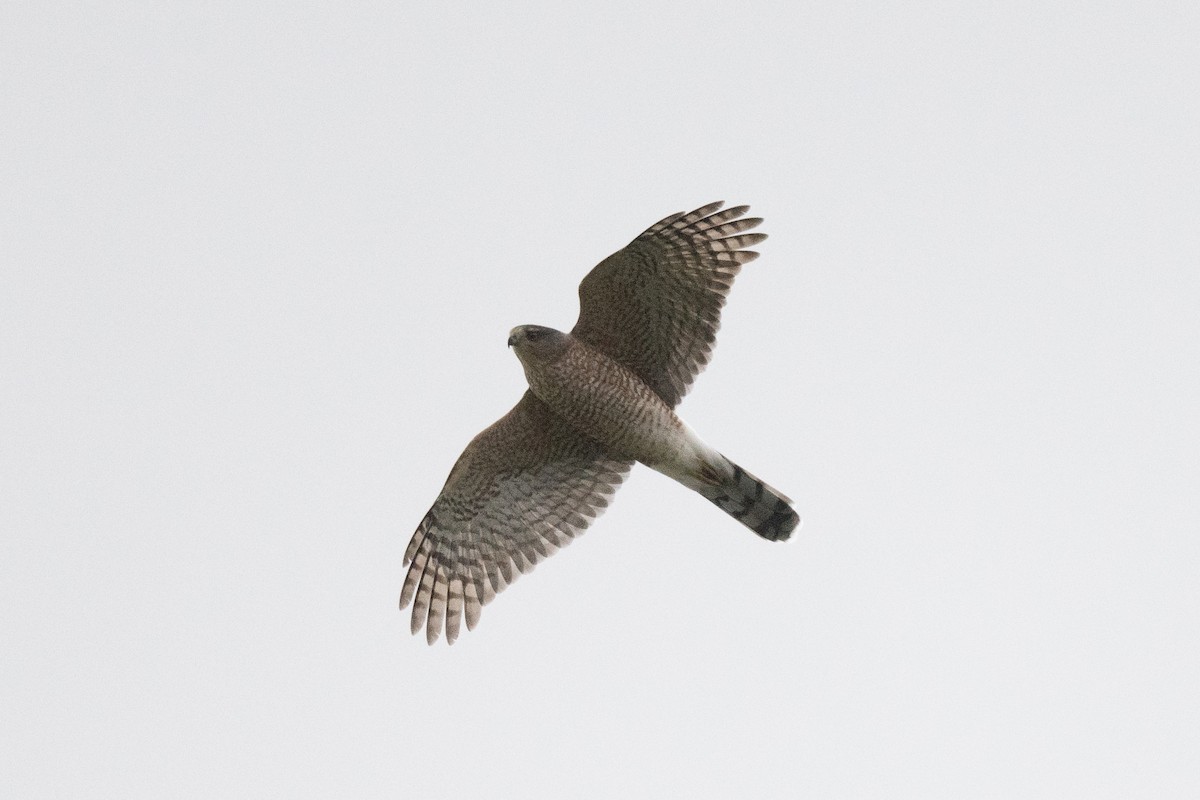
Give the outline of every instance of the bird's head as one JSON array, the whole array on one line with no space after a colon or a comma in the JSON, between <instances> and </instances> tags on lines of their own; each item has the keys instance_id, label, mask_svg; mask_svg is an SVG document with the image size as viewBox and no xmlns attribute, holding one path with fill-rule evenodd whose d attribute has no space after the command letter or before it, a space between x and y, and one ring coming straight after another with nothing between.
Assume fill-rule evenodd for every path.
<instances>
[{"instance_id":1,"label":"bird's head","mask_svg":"<svg viewBox=\"0 0 1200 800\"><path fill-rule=\"evenodd\" d=\"M543 362L553 360L564 352L569 342L568 335L555 329L536 325L522 325L511 330L508 340L508 344L523 362L530 361Z\"/></svg>"}]
</instances>

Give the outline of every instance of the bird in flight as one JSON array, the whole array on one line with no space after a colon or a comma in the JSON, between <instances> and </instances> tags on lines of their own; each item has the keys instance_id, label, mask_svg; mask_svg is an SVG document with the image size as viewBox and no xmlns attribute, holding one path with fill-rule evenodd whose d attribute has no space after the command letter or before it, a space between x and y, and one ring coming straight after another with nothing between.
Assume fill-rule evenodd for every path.
<instances>
[{"instance_id":1,"label":"bird in flight","mask_svg":"<svg viewBox=\"0 0 1200 800\"><path fill-rule=\"evenodd\" d=\"M786 540L801 522L789 499L703 442L673 411L710 357L724 300L742 266L759 256L749 248L767 237L752 231L762 219L745 216L747 205L724 209L720 202L664 218L594 268L579 285L580 315L569 334L535 324L513 328L507 341L523 366L529 387L515 407L471 441L452 469L442 491L415 531L403 558L407 569L399 608L412 604L411 630L415 635L423 626L432 645L444 629L449 644L457 639L462 619L473 630L484 606L520 574L579 535L606 506L636 460L699 493L767 541Z\"/></svg>"}]
</instances>

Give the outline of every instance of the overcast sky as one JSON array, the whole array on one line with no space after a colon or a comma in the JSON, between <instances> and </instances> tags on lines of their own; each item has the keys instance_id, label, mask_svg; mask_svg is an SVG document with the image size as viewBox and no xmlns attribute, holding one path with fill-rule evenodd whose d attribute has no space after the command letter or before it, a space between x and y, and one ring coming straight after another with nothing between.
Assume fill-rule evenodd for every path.
<instances>
[{"instance_id":1,"label":"overcast sky","mask_svg":"<svg viewBox=\"0 0 1200 800\"><path fill-rule=\"evenodd\" d=\"M394 3L6 4L0 14L0 790L5 797L448 797L1181 798L1200 796L1200 321L1200 14L1193 3L906 3L471 4ZM670 479L639 466L592 529L488 605L478 629L430 649L397 609L404 547L467 441L519 399L525 379L505 340L514 324L572 325L585 272L661 217L719 199L751 205L770 237L734 286L713 361L679 411L704 439L793 498L806 524L786 545L766 543Z\"/></svg>"}]
</instances>

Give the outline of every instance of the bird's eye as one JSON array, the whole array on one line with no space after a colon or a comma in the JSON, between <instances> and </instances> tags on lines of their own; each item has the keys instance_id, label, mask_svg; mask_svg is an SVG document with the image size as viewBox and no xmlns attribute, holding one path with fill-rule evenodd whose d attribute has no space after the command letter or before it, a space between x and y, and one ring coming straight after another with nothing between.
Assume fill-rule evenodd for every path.
<instances>
[{"instance_id":1,"label":"bird's eye","mask_svg":"<svg viewBox=\"0 0 1200 800\"><path fill-rule=\"evenodd\" d=\"M544 335L544 331L536 329L531 329L526 332L527 338L532 341L539 339Z\"/></svg>"}]
</instances>

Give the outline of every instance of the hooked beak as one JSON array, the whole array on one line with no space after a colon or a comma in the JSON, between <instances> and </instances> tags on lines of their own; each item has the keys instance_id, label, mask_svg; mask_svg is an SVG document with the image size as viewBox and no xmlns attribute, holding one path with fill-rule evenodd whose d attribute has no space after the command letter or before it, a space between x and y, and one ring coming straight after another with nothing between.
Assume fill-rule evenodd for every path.
<instances>
[{"instance_id":1,"label":"hooked beak","mask_svg":"<svg viewBox=\"0 0 1200 800\"><path fill-rule=\"evenodd\" d=\"M511 347L515 344L516 340L516 336L511 334L507 341L507 346Z\"/></svg>"}]
</instances>

